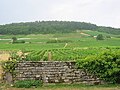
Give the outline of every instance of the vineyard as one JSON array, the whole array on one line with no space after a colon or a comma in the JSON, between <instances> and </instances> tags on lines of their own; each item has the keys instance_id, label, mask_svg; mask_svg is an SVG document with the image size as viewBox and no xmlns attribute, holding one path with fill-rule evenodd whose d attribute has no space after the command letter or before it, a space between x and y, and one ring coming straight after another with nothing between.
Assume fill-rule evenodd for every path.
<instances>
[{"instance_id":1,"label":"vineyard","mask_svg":"<svg viewBox=\"0 0 120 90\"><path fill-rule=\"evenodd\" d=\"M26 53L28 53L25 57L24 59L27 61L41 61L39 60L44 61L52 60L55 61L73 61L81 59L83 59L88 56L91 55L97 55L102 52L109 50L119 51L120 49L120 48L111 48L113 49L109 48L84 48L82 49L53 49L45 50L41 50L37 51L39 50L33 50Z\"/></svg>"},{"instance_id":2,"label":"vineyard","mask_svg":"<svg viewBox=\"0 0 120 90\"><path fill-rule=\"evenodd\" d=\"M120 76L119 78L120 72L120 48L118 47L110 48L112 47L101 47L99 48L84 48L68 49L52 49L36 50L26 51L22 52L21 56L15 54L11 54L15 57L12 57L12 61L14 59L18 60L27 61L59 61L72 61L76 62L76 64L77 68L82 69L84 69L93 74L99 77L107 82L114 83L120 83Z\"/></svg>"}]
</instances>

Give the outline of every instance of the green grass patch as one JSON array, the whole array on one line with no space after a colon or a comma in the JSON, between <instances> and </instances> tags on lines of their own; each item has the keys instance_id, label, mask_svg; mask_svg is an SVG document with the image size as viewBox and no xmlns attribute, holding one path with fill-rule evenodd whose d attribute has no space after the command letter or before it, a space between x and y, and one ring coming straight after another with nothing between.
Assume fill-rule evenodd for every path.
<instances>
[{"instance_id":1,"label":"green grass patch","mask_svg":"<svg viewBox=\"0 0 120 90\"><path fill-rule=\"evenodd\" d=\"M59 48L57 49L62 48L77 48L94 47L108 47L106 46L113 47L118 46L119 48L120 44L120 38L116 38L115 35L112 35L112 38L105 38L105 40L100 40L100 41L95 39L95 38L91 36L87 36L83 34L82 34L79 32L76 32L72 33L56 34L39 34L23 35L16 35L13 37L17 37L18 41L20 38L20 40L24 40L26 42L22 44L21 43L17 44L13 44L9 42L11 42L11 37L12 39L13 35L4 35L0 36L1 40L0 41L0 50L16 50L25 49L23 48L30 50L28 49L33 50L50 49ZM90 35L94 35L103 34L103 36L105 36L109 34L93 31L84 31L83 33ZM48 42L56 42L54 43L46 43ZM66 43L68 44L66 45L68 46L64 47ZM56 41L56 40L58 40L57 44Z\"/></svg>"},{"instance_id":2,"label":"green grass patch","mask_svg":"<svg viewBox=\"0 0 120 90\"><path fill-rule=\"evenodd\" d=\"M112 89L119 90L120 89L120 85L118 84L111 84L99 85L95 86L97 85L92 85L78 84L58 84L54 85L46 85L42 87L34 89L37 90L114 90Z\"/></svg>"},{"instance_id":3,"label":"green grass patch","mask_svg":"<svg viewBox=\"0 0 120 90\"><path fill-rule=\"evenodd\" d=\"M42 82L39 80L19 80L21 81L17 81L14 83L14 87L21 88L26 88L37 87L35 88L42 86Z\"/></svg>"}]
</instances>

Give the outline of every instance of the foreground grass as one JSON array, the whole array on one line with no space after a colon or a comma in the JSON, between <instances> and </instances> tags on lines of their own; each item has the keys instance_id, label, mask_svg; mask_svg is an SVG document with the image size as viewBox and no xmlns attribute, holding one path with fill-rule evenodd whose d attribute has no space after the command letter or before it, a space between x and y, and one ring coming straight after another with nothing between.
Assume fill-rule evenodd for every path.
<instances>
[{"instance_id":1,"label":"foreground grass","mask_svg":"<svg viewBox=\"0 0 120 90\"><path fill-rule=\"evenodd\" d=\"M45 86L41 88L35 89L36 90L114 90L112 89L119 90L120 89L120 85L101 85L95 86L97 85L93 86L95 85L86 85L82 84L84 85L80 84L77 84L65 85L60 84L62 85L57 84L59 85L53 85Z\"/></svg>"},{"instance_id":2,"label":"foreground grass","mask_svg":"<svg viewBox=\"0 0 120 90\"><path fill-rule=\"evenodd\" d=\"M3 88L3 85L0 85L1 89L0 87L0 90L120 90L120 84L114 84L116 85L112 84L100 85L91 85L77 84L69 84L71 85L65 84L59 84L55 85L45 85L41 87L37 88L18 88L8 87L10 86L5 87L5 85Z\"/></svg>"}]
</instances>

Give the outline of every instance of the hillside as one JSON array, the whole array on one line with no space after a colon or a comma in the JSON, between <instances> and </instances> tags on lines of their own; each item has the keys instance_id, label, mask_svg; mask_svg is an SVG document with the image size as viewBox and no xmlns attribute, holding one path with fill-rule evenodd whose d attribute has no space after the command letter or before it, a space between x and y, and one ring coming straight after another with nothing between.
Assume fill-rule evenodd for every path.
<instances>
[{"instance_id":1,"label":"hillside","mask_svg":"<svg viewBox=\"0 0 120 90\"><path fill-rule=\"evenodd\" d=\"M74 32L78 30L89 30L103 32L110 34L114 34L119 35L120 33L120 29L109 27L98 26L94 24L82 22L64 21L37 21L35 22L18 23L15 23L3 25L0 25L0 34L3 35L7 34L11 35L24 34L48 34L52 33L50 34L57 33L69 33Z\"/></svg>"}]
</instances>

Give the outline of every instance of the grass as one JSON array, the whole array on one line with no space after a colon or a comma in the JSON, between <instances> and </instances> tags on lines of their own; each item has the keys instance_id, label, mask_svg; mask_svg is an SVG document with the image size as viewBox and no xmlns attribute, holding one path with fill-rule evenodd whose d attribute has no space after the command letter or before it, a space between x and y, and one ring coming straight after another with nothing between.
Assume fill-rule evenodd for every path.
<instances>
[{"instance_id":1,"label":"grass","mask_svg":"<svg viewBox=\"0 0 120 90\"><path fill-rule=\"evenodd\" d=\"M115 38L115 37L108 39L98 41L94 38L91 36L87 36L83 34L82 34L79 32L74 32L74 33L58 34L38 34L34 35L36 34L26 35L17 35L14 37L21 38L25 38L23 39L27 42L24 44L11 44L10 41L12 40L0 40L0 50L16 50L23 49L34 50L49 49L60 48L64 48L65 44L67 43L46 43L47 41L59 39L57 40L69 40L73 42L69 42L66 44L68 44L65 48L77 48L94 47L108 47L106 46L113 47L118 46L119 48L120 44L120 38ZM102 32L91 31L87 30L82 33L84 33L90 35L96 35L101 34L101 33ZM2 35L4 36L0 36L1 39L10 39L14 36L12 35ZM109 34L103 33L102 33L105 36ZM110 36L114 36L116 35L112 35ZM28 38L30 39L25 39Z\"/></svg>"},{"instance_id":2,"label":"grass","mask_svg":"<svg viewBox=\"0 0 120 90\"><path fill-rule=\"evenodd\" d=\"M109 89L107 90L111 89L115 89L116 87L116 90L120 88L120 86L118 85L99 85L97 86L95 85L96 86L92 85L94 86L89 85L79 84L75 84L67 85L59 84L57 85L53 85L49 86L51 85L47 86L43 86L45 87L34 89L37 90L104 90Z\"/></svg>"},{"instance_id":3,"label":"grass","mask_svg":"<svg viewBox=\"0 0 120 90\"><path fill-rule=\"evenodd\" d=\"M102 32L95 31L87 30L82 30L82 32L93 36L97 36L99 34L103 34L105 36L114 36L114 35Z\"/></svg>"},{"instance_id":4,"label":"grass","mask_svg":"<svg viewBox=\"0 0 120 90\"><path fill-rule=\"evenodd\" d=\"M45 85L41 87L35 88L14 88L9 86L5 86L5 88L3 84L1 84L0 87L4 89L0 89L1 90L120 90L120 84L112 84L98 85L92 85L78 84L63 84L49 85Z\"/></svg>"},{"instance_id":5,"label":"grass","mask_svg":"<svg viewBox=\"0 0 120 90\"><path fill-rule=\"evenodd\" d=\"M0 46L0 50L22 50L20 49L24 50L22 49L29 50L38 50L45 49L58 48L63 48L64 46L64 44L41 44L37 43L27 44L7 44L1 43Z\"/></svg>"}]
</instances>

